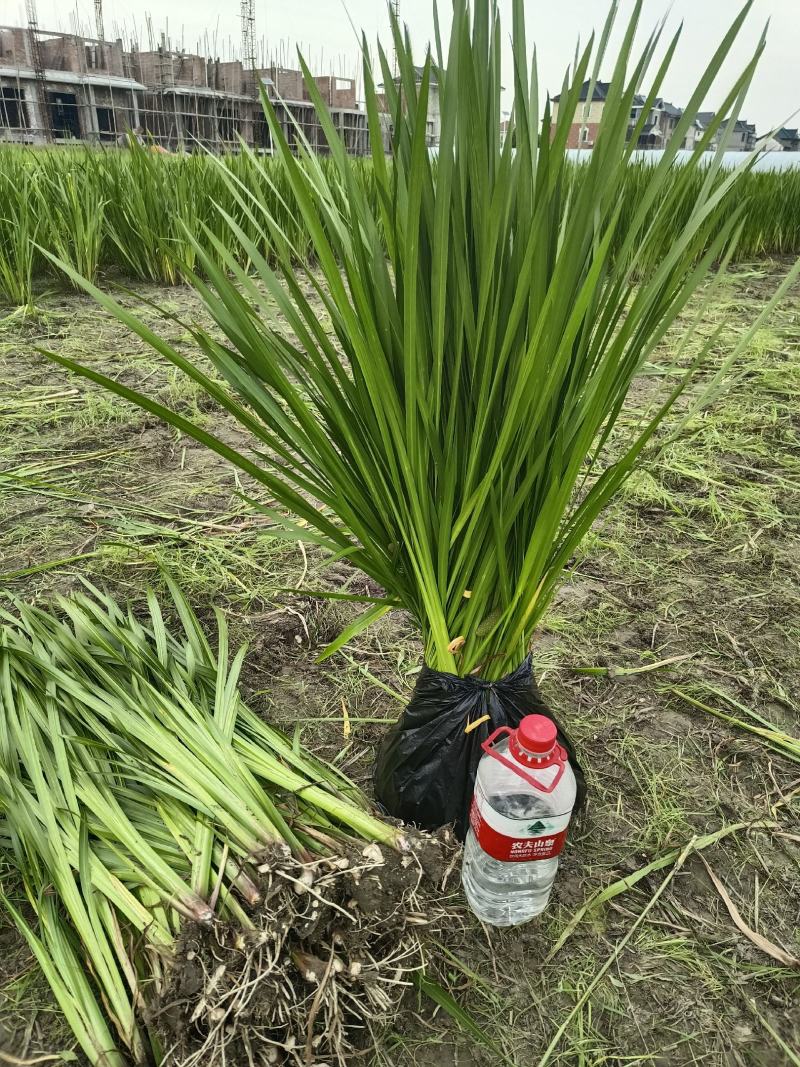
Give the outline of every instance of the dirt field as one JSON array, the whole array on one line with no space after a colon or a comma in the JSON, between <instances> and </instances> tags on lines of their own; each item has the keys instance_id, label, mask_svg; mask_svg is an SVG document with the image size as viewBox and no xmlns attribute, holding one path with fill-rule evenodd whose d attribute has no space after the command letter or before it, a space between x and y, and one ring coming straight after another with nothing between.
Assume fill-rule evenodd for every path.
<instances>
[{"instance_id":1,"label":"dirt field","mask_svg":"<svg viewBox=\"0 0 800 1067\"><path fill-rule=\"evenodd\" d=\"M484 929L467 912L453 883L451 936L431 949L431 965L485 1036L461 1032L450 1014L410 992L407 1013L374 1056L385 1067L514 1064L518 1067L623 1065L780 1067L800 1064L800 826L800 729L797 712L800 684L800 293L796 291L747 352L739 381L711 412L692 420L647 472L637 475L588 538L533 650L543 691L578 741L592 794L586 818L573 830L551 904L542 919L510 933ZM399 712L420 667L420 650L406 619L391 616L326 664L315 665L313 651L338 633L348 610L327 601L277 594L276 589L363 582L342 564L323 570L316 552L268 540L264 523L237 497L237 480L222 462L141 412L52 366L34 348L50 347L133 383L245 443L202 396L82 295L47 295L36 318L0 323L0 586L33 600L74 589L77 573L133 599L168 566L204 619L214 603L227 608L235 635L250 644L246 682L253 703L278 723L302 725L302 738L368 787L375 739ZM73 1047L26 949L0 915L0 1051L0 1064L67 1052ZM703 328L725 324L713 358L719 362L785 273L785 263L761 263L732 273ZM201 315L192 291L143 288L123 300L155 321L154 299L185 320ZM637 389L627 417L675 372L667 343ZM793 761L779 732L758 736L710 714L706 707L748 723L747 708L795 739ZM184 328L172 321L161 328L190 348ZM13 873L0 872L7 891L14 892ZM768 940L759 946L741 926Z\"/></svg>"}]
</instances>

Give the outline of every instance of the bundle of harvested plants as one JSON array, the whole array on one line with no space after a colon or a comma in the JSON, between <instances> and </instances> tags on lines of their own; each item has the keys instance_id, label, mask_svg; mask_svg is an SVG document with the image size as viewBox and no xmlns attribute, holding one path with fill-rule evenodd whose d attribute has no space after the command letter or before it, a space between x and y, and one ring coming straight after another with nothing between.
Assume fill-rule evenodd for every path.
<instances>
[{"instance_id":1,"label":"bundle of harvested plants","mask_svg":"<svg viewBox=\"0 0 800 1067\"><path fill-rule=\"evenodd\" d=\"M235 1063L257 1045L262 1062L345 1062L393 1013L423 954L417 931L429 921L423 901L426 881L436 875L437 842L414 840L372 815L363 796L343 775L261 720L243 702L238 685L245 649L230 658L225 618L217 612L218 645L214 650L180 590L169 582L180 634L168 626L152 593L141 618L94 588L57 602L57 614L16 601L0 617L0 848L19 872L25 901L1 897L35 955L84 1054L101 1066Z\"/></svg>"}]
</instances>

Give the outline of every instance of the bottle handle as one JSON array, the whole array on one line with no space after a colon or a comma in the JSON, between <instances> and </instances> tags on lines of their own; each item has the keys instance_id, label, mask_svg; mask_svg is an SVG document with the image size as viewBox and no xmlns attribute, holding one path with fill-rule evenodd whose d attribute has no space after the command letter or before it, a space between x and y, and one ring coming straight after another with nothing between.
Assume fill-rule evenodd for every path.
<instances>
[{"instance_id":1,"label":"bottle handle","mask_svg":"<svg viewBox=\"0 0 800 1067\"><path fill-rule=\"evenodd\" d=\"M559 744L555 745L552 756L539 765L542 770L551 766L558 765L558 770L552 782L548 786L540 783L519 766L507 757L497 752L492 746L496 739L501 735L511 735L515 732L507 726L500 726L481 744L482 750L491 758L495 759L540 792L547 794L552 793L563 776L567 760L567 753Z\"/></svg>"}]
</instances>

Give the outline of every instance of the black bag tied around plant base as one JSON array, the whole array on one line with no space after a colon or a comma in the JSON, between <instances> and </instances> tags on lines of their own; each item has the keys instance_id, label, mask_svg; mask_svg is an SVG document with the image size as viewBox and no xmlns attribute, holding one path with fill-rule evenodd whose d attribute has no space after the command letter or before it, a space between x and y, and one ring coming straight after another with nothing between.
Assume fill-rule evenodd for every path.
<instances>
[{"instance_id":1,"label":"black bag tied around plant base","mask_svg":"<svg viewBox=\"0 0 800 1067\"><path fill-rule=\"evenodd\" d=\"M429 831L453 823L459 840L465 838L477 767L483 753L480 745L500 726L516 728L526 715L542 714L556 723L559 743L567 750L577 782L576 813L585 802L586 790L584 774L576 758L575 747L542 698L533 677L531 656L518 669L501 679L490 682L476 677L461 677L423 667L410 702L397 724L391 727L378 748L374 780L376 798L390 815Z\"/></svg>"}]
</instances>

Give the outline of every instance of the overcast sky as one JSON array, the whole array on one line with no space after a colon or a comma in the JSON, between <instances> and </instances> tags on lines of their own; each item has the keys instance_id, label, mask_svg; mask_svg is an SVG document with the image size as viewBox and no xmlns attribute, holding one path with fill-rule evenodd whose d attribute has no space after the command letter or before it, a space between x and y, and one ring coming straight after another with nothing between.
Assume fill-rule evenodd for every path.
<instances>
[{"instance_id":1,"label":"overcast sky","mask_svg":"<svg viewBox=\"0 0 800 1067\"><path fill-rule=\"evenodd\" d=\"M387 35L386 4L381 0L256 0L256 36L265 39L268 52L288 55L299 43L314 65L341 74L356 72L357 48L345 6L355 26L365 30L370 40ZM719 88L706 105L713 109L735 73L749 58L765 22L771 20L768 43L745 110L745 117L757 124L759 132L783 123L800 105L800 0L757 0L732 62L723 73ZM167 27L173 44L193 51L207 39L211 50L220 56L239 46L239 0L130 0L104 0L106 36L116 29L136 37L147 48L146 14L150 13L156 34ZM649 29L670 9L669 26L675 27L684 20L684 34L675 65L666 83L664 95L683 106L710 54L740 7L738 0L652 0L645 0L643 25ZM576 42L601 23L607 7L606 0L527 0L529 39L537 44L543 86L553 94L560 89L563 72L573 55ZM75 17L88 33L93 24L93 0L37 0L41 28L71 30ZM432 34L431 0L400 0L401 18L409 24L415 46L421 53ZM24 23L24 0L0 0L0 22ZM505 28L510 29L510 0L500 0ZM448 0L439 0L443 16L450 6ZM623 14L631 8L633 0L622 0Z\"/></svg>"}]
</instances>

